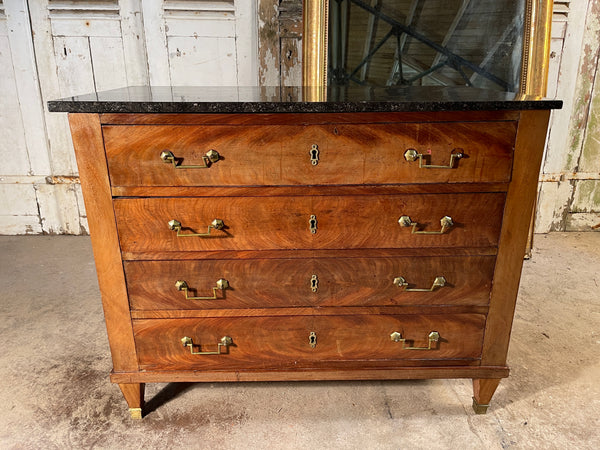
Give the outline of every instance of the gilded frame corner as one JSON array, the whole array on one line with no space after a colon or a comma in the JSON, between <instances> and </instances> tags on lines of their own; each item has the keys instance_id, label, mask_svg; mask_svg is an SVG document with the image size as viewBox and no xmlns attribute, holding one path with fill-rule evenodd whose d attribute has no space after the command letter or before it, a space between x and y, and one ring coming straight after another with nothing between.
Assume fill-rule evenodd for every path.
<instances>
[{"instance_id":1,"label":"gilded frame corner","mask_svg":"<svg viewBox=\"0 0 600 450\"><path fill-rule=\"evenodd\" d=\"M546 96L549 64L553 0L526 0L521 77L519 95L530 97L542 97ZM327 64L328 18L329 0L304 0L303 17L304 22L303 47L303 86L308 86L315 90L315 98L319 97L317 91L327 85Z\"/></svg>"}]
</instances>

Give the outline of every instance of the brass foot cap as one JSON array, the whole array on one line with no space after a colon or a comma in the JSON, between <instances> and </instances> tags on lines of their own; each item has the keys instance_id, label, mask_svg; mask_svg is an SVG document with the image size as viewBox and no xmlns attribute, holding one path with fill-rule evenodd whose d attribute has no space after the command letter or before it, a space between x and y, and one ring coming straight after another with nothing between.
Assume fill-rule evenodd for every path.
<instances>
[{"instance_id":1,"label":"brass foot cap","mask_svg":"<svg viewBox=\"0 0 600 450\"><path fill-rule=\"evenodd\" d=\"M140 408L129 408L129 411L132 419L136 419L137 420L142 419L142 409Z\"/></svg>"},{"instance_id":2,"label":"brass foot cap","mask_svg":"<svg viewBox=\"0 0 600 450\"><path fill-rule=\"evenodd\" d=\"M476 414L486 414L489 404L479 404L473 396L473 402L472 407Z\"/></svg>"}]
</instances>

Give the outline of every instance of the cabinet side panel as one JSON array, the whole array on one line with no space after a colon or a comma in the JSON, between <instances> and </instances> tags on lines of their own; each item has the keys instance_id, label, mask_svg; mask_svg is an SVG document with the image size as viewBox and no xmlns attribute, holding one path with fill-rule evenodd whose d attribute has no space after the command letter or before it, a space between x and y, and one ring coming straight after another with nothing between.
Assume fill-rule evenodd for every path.
<instances>
[{"instance_id":1,"label":"cabinet side panel","mask_svg":"<svg viewBox=\"0 0 600 450\"><path fill-rule=\"evenodd\" d=\"M136 371L138 367L125 282L111 194L99 116L95 114L69 114L69 121L79 170L95 260L112 357L115 371Z\"/></svg>"},{"instance_id":2,"label":"cabinet side panel","mask_svg":"<svg viewBox=\"0 0 600 450\"><path fill-rule=\"evenodd\" d=\"M496 265L491 295L488 319L486 325L482 358L482 365L505 365L513 318L528 234L528 230L536 193L539 170L543 153L550 111L523 111L519 122L516 140L512 181L509 186L504 212Z\"/></svg>"}]
</instances>

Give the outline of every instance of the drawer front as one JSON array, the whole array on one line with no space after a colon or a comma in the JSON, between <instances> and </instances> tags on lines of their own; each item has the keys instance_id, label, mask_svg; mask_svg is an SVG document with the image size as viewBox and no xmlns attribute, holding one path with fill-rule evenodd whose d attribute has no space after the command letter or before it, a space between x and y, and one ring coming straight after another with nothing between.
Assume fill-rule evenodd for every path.
<instances>
[{"instance_id":1,"label":"drawer front","mask_svg":"<svg viewBox=\"0 0 600 450\"><path fill-rule=\"evenodd\" d=\"M474 182L508 182L510 178L513 148L516 131L516 122L484 122L458 123L427 124L411 123L291 126L280 125L270 126L105 126L103 130L112 186L174 186L307 185ZM404 156L409 148L425 156L423 164L446 166L450 164L451 153L463 153L465 157L452 163L452 169L419 168L419 161L407 161ZM207 168L177 168L170 162L165 162L160 158L163 151L170 151L176 159L178 166L204 165L206 152L215 150L221 157Z\"/></svg>"},{"instance_id":2,"label":"drawer front","mask_svg":"<svg viewBox=\"0 0 600 450\"><path fill-rule=\"evenodd\" d=\"M121 245L123 252L282 249L396 248L445 247L492 247L497 245L505 196L504 192L483 194L430 194L422 195L255 197L159 198L115 199L114 205ZM454 224L441 234L416 234L412 231L442 232L441 217L450 216ZM400 226L399 220L403 215L410 219L415 226ZM223 229L208 228L215 219L223 220ZM176 219L182 226L180 231L170 229L168 223ZM178 236L178 234L203 233L210 236Z\"/></svg>"},{"instance_id":3,"label":"drawer front","mask_svg":"<svg viewBox=\"0 0 600 450\"><path fill-rule=\"evenodd\" d=\"M362 258L276 259L148 261L129 261L124 264L131 307L135 310L262 308L277 307L338 306L437 305L488 305L495 258L491 256L468 257ZM220 278L227 281L226 289L215 289ZM434 280L444 277L444 285L434 287ZM180 281L184 281L189 289L182 289ZM187 297L215 297L210 299L186 298ZM400 282L401 276L408 285ZM414 289L434 289L425 291Z\"/></svg>"},{"instance_id":4,"label":"drawer front","mask_svg":"<svg viewBox=\"0 0 600 450\"><path fill-rule=\"evenodd\" d=\"M192 319L154 319L134 320L134 331L139 364L141 370L212 369L277 369L331 367L335 361L350 366L359 363L361 367L391 361L395 365L415 365L471 364L480 357L486 316L479 314L442 314L436 315L394 315L247 317L231 317ZM432 331L439 333L439 341L431 343L432 349L411 350L402 347L429 348L429 336ZM232 338L232 345L217 347L224 337ZM406 342L392 340L390 335L396 331ZM191 338L191 345L185 347L181 342L184 337ZM221 352L221 354L192 354L192 352ZM311 332L315 337L315 347L311 347Z\"/></svg>"}]
</instances>

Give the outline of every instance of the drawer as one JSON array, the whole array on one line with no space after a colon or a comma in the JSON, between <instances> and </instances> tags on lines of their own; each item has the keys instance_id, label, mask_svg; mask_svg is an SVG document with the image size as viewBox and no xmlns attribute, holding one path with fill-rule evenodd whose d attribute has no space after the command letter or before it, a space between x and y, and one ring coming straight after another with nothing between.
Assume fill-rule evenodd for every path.
<instances>
[{"instance_id":1,"label":"drawer","mask_svg":"<svg viewBox=\"0 0 600 450\"><path fill-rule=\"evenodd\" d=\"M161 198L115 198L114 205L121 247L124 252L282 249L395 248L448 247L492 247L497 245L505 196L504 192L481 194L430 194L420 195L253 197ZM416 234L412 231L442 232L441 218L450 216L454 225L446 228L443 234ZM414 226L400 226L399 219L404 216L409 218ZM217 218L225 224L222 229L208 228ZM174 219L181 225L180 231L168 225ZM209 234L208 236L189 236L190 233Z\"/></svg>"},{"instance_id":2,"label":"drawer","mask_svg":"<svg viewBox=\"0 0 600 450\"><path fill-rule=\"evenodd\" d=\"M182 260L178 261L126 261L124 265L131 308L136 310L268 308L273 307L427 305L488 305L495 259L494 255L466 257L436 257L277 259ZM220 278L226 280L225 289L215 289ZM444 277L444 286L434 287L434 280ZM189 289L181 289L181 281L185 282ZM193 299L188 297L215 297L210 299ZM434 289L431 291L414 291L414 289ZM400 277L409 285L402 285Z\"/></svg>"},{"instance_id":3,"label":"drawer","mask_svg":"<svg viewBox=\"0 0 600 450\"><path fill-rule=\"evenodd\" d=\"M517 122L481 122L457 123L415 123L252 126L104 126L103 130L110 177L112 186L164 186L307 185L474 182L509 182ZM463 153L465 157L452 163L453 169L419 168L419 161L406 161L404 154L409 148L424 156L423 164L446 166L450 164L451 153ZM206 153L214 149L221 157L206 168L180 168L189 165L205 165ZM162 160L161 155L165 150L172 153L179 167Z\"/></svg>"},{"instance_id":4,"label":"drawer","mask_svg":"<svg viewBox=\"0 0 600 450\"><path fill-rule=\"evenodd\" d=\"M357 363L362 367L393 361L393 366L408 365L416 362L420 365L471 364L480 357L486 316L479 314L441 314L437 315L393 315L246 317L223 317L196 319L146 319L133 321L135 340L140 370L165 370L188 369L198 370L257 369L277 369L331 367L336 362L350 366ZM431 350L429 337L431 332L439 332L439 341L431 341ZM396 332L408 341L393 341L390 336ZM217 345L228 337L232 339L232 345ZM311 347L311 332L315 335L316 346ZM187 336L190 340L186 347L181 340ZM192 354L192 352L211 352L214 354ZM426 348L415 350L404 347Z\"/></svg>"}]
</instances>

